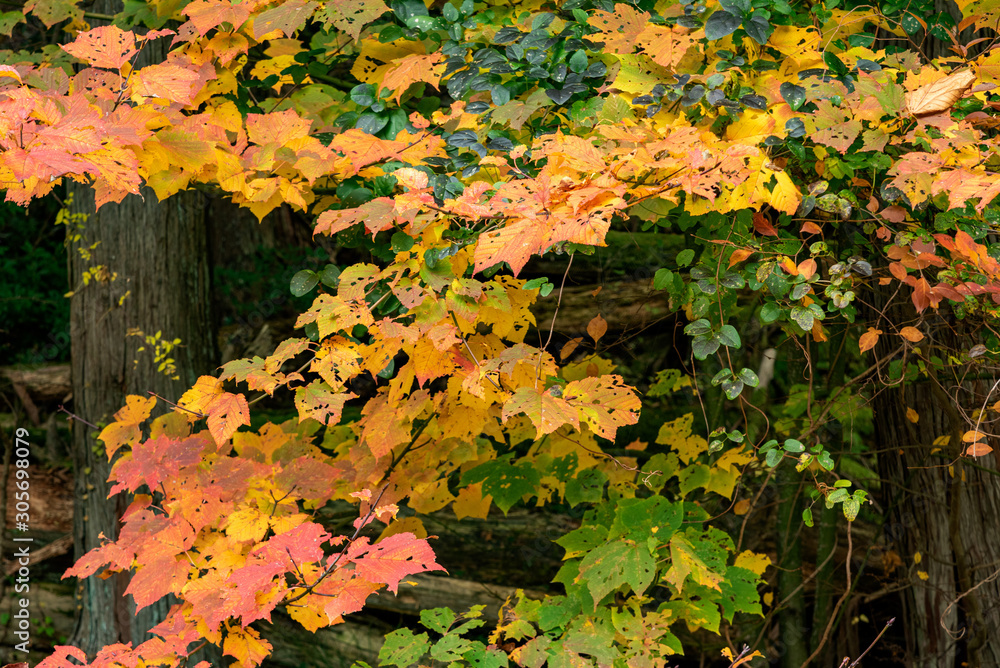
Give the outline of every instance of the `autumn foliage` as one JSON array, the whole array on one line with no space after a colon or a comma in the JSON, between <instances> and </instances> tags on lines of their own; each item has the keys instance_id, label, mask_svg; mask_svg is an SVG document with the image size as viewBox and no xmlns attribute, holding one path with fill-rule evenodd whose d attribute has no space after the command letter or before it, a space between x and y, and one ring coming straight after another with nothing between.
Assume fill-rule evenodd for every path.
<instances>
[{"instance_id":1,"label":"autumn foliage","mask_svg":"<svg viewBox=\"0 0 1000 668\"><path fill-rule=\"evenodd\" d=\"M902 30L878 10L814 7L807 22L785 5L741 0L621 3L535 0L521 3L354 0L154 0L123 14L115 25L92 28L71 0L28 2L26 19L65 25L74 39L33 59L7 52L0 68L0 176L9 200L26 204L70 179L94 185L98 207L151 187L160 200L192 187L215 188L261 217L284 205L315 217L315 235L352 235L373 250L371 262L298 275L291 289L316 298L298 320L301 336L282 342L270 356L232 361L191 388L161 418L149 419L157 399L132 397L99 436L114 464L115 491L135 493L118 538L85 555L67 575L131 571L129 591L140 609L172 593L180 601L145 644L105 648L92 666L176 665L204 639L246 666L259 665L272 648L252 625L280 606L309 631L336 624L383 588L394 592L409 574L441 570L419 516L449 508L461 519L531 501L589 507L583 525L560 540L567 561L557 580L567 592L542 602L514 601L494 638L516 641L510 660L533 668L591 657L601 664L660 665L684 648L671 628L718 630L738 614L760 615L758 587L768 561L708 522L707 504L727 504L741 482L788 461L814 476L819 504L836 505L853 521L866 498L837 474L828 447L795 422L751 428L749 395L760 380L752 369L736 364L743 344L735 303L751 295L760 322L780 324L788 338L820 344L859 317L856 296L865 285L892 284L911 300L914 315L947 305L992 314L1000 303L1000 265L983 244L987 227L922 229L913 214L928 206L978 217L1000 191L992 91L1000 79L998 51L928 65L910 51L877 47L871 30ZM692 243L652 280L684 320L693 362L711 364L712 381L745 415L735 429L687 411L661 425L650 458L607 456L619 430L640 420L641 396L605 358L572 350L596 346L608 328L600 316L561 352L551 347L550 323L536 323L530 307L553 283L519 278L532 257L570 258L604 245L611 227L630 218L691 234ZM884 321L860 330L852 352L866 353L891 336L894 346L920 345L920 321L900 328ZM250 428L253 397L292 391L298 418ZM355 503L358 518L350 535L330 535L314 512L332 500ZM690 375L664 371L649 381L648 397L667 397L698 384ZM844 234L884 250L884 264L835 249ZM347 418L353 378L379 377L378 390ZM171 43L166 61L134 69L135 56L154 39ZM975 5L962 28L988 26L998 10ZM43 665L58 668L89 657L64 646ZM981 456L991 449L972 429L967 456ZM503 666L508 658L491 644L490 659Z\"/></svg>"}]
</instances>

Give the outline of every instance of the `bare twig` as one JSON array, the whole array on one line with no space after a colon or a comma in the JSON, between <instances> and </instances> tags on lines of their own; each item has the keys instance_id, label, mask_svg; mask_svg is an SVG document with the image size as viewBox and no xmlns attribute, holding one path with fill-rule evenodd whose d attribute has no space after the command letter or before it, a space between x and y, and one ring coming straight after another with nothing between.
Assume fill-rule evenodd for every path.
<instances>
[{"instance_id":1,"label":"bare twig","mask_svg":"<svg viewBox=\"0 0 1000 668\"><path fill-rule=\"evenodd\" d=\"M864 652L860 655L852 662L849 664L848 668L856 668L861 660L881 638L885 634L888 629L894 622L896 618L892 618L887 621L884 627Z\"/></svg>"}]
</instances>

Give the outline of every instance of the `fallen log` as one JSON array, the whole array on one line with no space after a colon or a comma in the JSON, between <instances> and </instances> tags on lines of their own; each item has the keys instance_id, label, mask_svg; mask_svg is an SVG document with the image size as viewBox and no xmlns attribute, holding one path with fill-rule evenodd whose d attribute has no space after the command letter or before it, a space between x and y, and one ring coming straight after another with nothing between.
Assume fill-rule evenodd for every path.
<instances>
[{"instance_id":1,"label":"fallen log","mask_svg":"<svg viewBox=\"0 0 1000 668\"><path fill-rule=\"evenodd\" d=\"M62 555L73 549L73 538L71 534L67 534L47 544L40 548L31 550L30 555L31 564L34 565L53 557ZM4 561L4 575L11 576L18 572L20 565L17 560L9 561Z\"/></svg>"},{"instance_id":2,"label":"fallen log","mask_svg":"<svg viewBox=\"0 0 1000 668\"><path fill-rule=\"evenodd\" d=\"M0 368L0 375L16 386L21 385L36 403L59 402L64 401L72 390L70 364L54 364L28 368L8 367Z\"/></svg>"},{"instance_id":3,"label":"fallen log","mask_svg":"<svg viewBox=\"0 0 1000 668\"><path fill-rule=\"evenodd\" d=\"M550 295L539 299L532 308L538 329L547 332L559 306L553 330L570 338L586 335L587 324L599 313L612 331L627 331L641 329L672 313L666 292L653 290L650 280L610 282L603 285L567 286L563 289L560 302L558 280Z\"/></svg>"},{"instance_id":4,"label":"fallen log","mask_svg":"<svg viewBox=\"0 0 1000 668\"><path fill-rule=\"evenodd\" d=\"M489 624L497 619L502 605L515 594L518 588L507 586L487 584L458 578L421 574L407 577L400 585L396 595L384 591L369 598L365 607L404 614L418 615L421 610L446 607L460 613L476 605L485 605L483 617ZM529 590L524 592L527 598L540 599L544 597L544 592Z\"/></svg>"},{"instance_id":5,"label":"fallen log","mask_svg":"<svg viewBox=\"0 0 1000 668\"><path fill-rule=\"evenodd\" d=\"M23 368L9 367L0 369L0 377L10 382L28 417L34 426L38 427L42 424L41 413L37 404L60 402L65 403L71 396L70 364L55 364L31 368Z\"/></svg>"}]
</instances>

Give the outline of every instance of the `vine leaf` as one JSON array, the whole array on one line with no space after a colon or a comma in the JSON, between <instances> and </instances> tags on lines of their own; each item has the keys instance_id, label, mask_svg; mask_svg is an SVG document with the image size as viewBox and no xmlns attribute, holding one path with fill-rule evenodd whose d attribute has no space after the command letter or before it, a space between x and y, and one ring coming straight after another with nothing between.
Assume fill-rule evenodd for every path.
<instances>
[{"instance_id":1,"label":"vine leaf","mask_svg":"<svg viewBox=\"0 0 1000 668\"><path fill-rule=\"evenodd\" d=\"M859 343L860 351L863 352L873 349L878 342L880 336L883 332L880 330L870 326L867 331L860 336Z\"/></svg>"},{"instance_id":2,"label":"vine leaf","mask_svg":"<svg viewBox=\"0 0 1000 668\"><path fill-rule=\"evenodd\" d=\"M599 341L607 331L608 327L607 323L599 313L587 324L587 331L595 343Z\"/></svg>"},{"instance_id":3,"label":"vine leaf","mask_svg":"<svg viewBox=\"0 0 1000 668\"><path fill-rule=\"evenodd\" d=\"M905 99L906 111L915 116L927 115L945 111L952 107L972 86L976 79L976 75L970 70L958 70L934 82L921 87L907 94Z\"/></svg>"}]
</instances>

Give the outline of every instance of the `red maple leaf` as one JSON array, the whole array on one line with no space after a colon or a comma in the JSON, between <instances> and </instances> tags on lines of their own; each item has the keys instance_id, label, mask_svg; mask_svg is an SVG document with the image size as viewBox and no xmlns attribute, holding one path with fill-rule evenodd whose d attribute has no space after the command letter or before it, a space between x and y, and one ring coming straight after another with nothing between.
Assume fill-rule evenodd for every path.
<instances>
[{"instance_id":1,"label":"red maple leaf","mask_svg":"<svg viewBox=\"0 0 1000 668\"><path fill-rule=\"evenodd\" d=\"M130 453L115 464L113 476L117 483L111 490L109 494L116 494L123 490L134 492L142 485L148 485L151 490L157 490L162 482L176 476L183 467L195 465L199 462L206 443L201 437L191 437L179 440L161 434L157 437L148 439L135 445Z\"/></svg>"},{"instance_id":2,"label":"red maple leaf","mask_svg":"<svg viewBox=\"0 0 1000 668\"><path fill-rule=\"evenodd\" d=\"M353 544L348 554L364 554L351 558L358 576L370 581L387 585L390 591L397 593L399 582L406 576L429 571L444 571L445 569L436 563L433 551L426 539L418 539L414 534L406 532L389 536L372 546L367 545L368 537L363 537Z\"/></svg>"}]
</instances>

